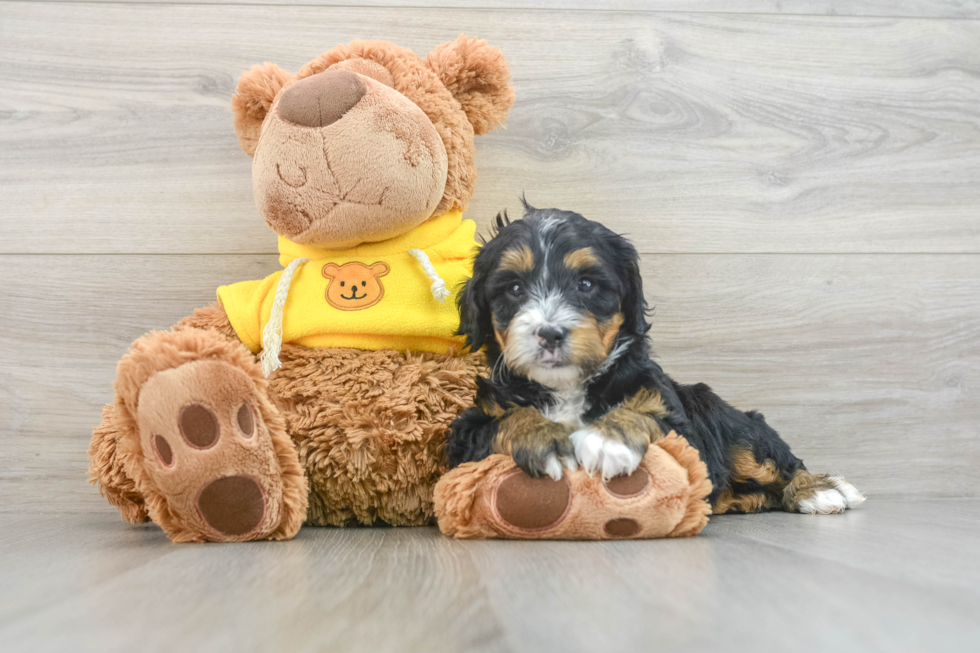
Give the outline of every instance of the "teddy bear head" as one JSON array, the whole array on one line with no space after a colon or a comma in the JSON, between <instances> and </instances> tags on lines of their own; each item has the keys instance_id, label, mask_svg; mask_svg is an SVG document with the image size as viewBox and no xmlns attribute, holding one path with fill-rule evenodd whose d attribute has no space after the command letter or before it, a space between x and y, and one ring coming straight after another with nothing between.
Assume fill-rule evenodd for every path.
<instances>
[{"instance_id":1,"label":"teddy bear head","mask_svg":"<svg viewBox=\"0 0 980 653\"><path fill-rule=\"evenodd\" d=\"M409 50L383 41L356 41L336 47L303 66L294 76L271 63L255 66L240 77L232 103L236 131L242 148L253 157L253 193L260 213L277 234L297 244L328 248L347 248L404 234L432 217L465 208L475 186L474 135L483 134L503 122L515 97L504 55L484 41L461 36L456 41L439 46L422 59Z\"/></svg>"}]
</instances>

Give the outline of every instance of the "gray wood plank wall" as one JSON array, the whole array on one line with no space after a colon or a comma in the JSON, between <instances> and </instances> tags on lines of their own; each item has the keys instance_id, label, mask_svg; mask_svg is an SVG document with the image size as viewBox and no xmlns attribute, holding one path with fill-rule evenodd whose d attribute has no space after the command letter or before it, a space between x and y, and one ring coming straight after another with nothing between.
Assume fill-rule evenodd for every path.
<instances>
[{"instance_id":1,"label":"gray wood plank wall","mask_svg":"<svg viewBox=\"0 0 980 653\"><path fill-rule=\"evenodd\" d=\"M813 470L836 469L874 496L977 496L980 492L980 21L980 2L783 1L691 2L621 0L605 4L542 0L529 4L490 0L473 9L445 0L423 0L418 6L307 6L303 4L0 2L0 512L107 510L85 480L87 438L111 392L115 363L132 340L151 328L164 328L211 298L220 283L264 276L275 268L275 241L251 203L249 159L236 146L228 104L238 74L255 62L274 61L291 70L335 44L362 37L392 40L422 53L462 32L482 36L501 48L511 61L518 98L507 128L478 140L480 180L468 216L484 226L499 209L517 211L520 192L534 204L574 209L631 235L641 250L648 298L656 307L653 335L659 359L681 382L705 381L740 407L761 409Z\"/></svg>"},{"instance_id":2,"label":"gray wood plank wall","mask_svg":"<svg viewBox=\"0 0 980 653\"><path fill-rule=\"evenodd\" d=\"M544 9L568 11L582 10L679 12L684 13L730 13L808 15L906 17L980 18L980 7L975 0L648 0L602 0L598 2L583 0L437 0L310 0L211 0L210 4L237 4L347 6L376 7L381 6L412 7L523 9ZM160 2L158 0L105 0L124 4ZM168 0L168 3L191 4L202 4L201 0Z\"/></svg>"}]
</instances>

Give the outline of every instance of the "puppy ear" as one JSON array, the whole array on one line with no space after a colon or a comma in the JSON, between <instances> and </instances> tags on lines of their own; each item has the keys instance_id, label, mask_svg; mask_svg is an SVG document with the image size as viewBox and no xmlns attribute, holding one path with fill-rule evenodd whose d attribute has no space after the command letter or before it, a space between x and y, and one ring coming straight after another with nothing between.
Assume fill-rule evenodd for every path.
<instances>
[{"instance_id":1,"label":"puppy ear","mask_svg":"<svg viewBox=\"0 0 980 653\"><path fill-rule=\"evenodd\" d=\"M465 345L475 352L491 342L493 332L492 317L486 295L487 264L478 257L474 264L474 274L465 284L458 296L457 302L460 318L460 325L456 335L465 336Z\"/></svg>"},{"instance_id":2,"label":"puppy ear","mask_svg":"<svg viewBox=\"0 0 980 653\"><path fill-rule=\"evenodd\" d=\"M649 331L650 326L647 320L648 307L644 295L638 254L635 248L622 236L616 235L613 245L618 260L620 261L618 275L623 284L623 292L621 306L624 316L624 325L632 335L643 336Z\"/></svg>"},{"instance_id":3,"label":"puppy ear","mask_svg":"<svg viewBox=\"0 0 980 653\"><path fill-rule=\"evenodd\" d=\"M278 93L293 80L293 77L274 64L266 63L262 65L256 65L241 75L231 102L231 106L234 116L234 125L241 147L249 156L253 156L261 130L261 126Z\"/></svg>"},{"instance_id":4,"label":"puppy ear","mask_svg":"<svg viewBox=\"0 0 980 653\"><path fill-rule=\"evenodd\" d=\"M515 98L514 90L510 84L511 78L506 60L497 48L488 45L486 41L461 35L456 41L440 45L427 55L426 62L461 105L476 135L485 134L504 121Z\"/></svg>"}]
</instances>

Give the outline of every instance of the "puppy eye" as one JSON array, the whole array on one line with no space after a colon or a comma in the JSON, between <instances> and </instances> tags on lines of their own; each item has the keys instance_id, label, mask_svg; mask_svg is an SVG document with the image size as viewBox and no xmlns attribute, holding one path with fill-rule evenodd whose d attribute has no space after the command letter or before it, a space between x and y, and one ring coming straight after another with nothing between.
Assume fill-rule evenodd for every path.
<instances>
[{"instance_id":1,"label":"puppy eye","mask_svg":"<svg viewBox=\"0 0 980 653\"><path fill-rule=\"evenodd\" d=\"M523 286L519 283L514 283L508 288L508 292L511 296L515 298L519 298L523 296L524 292Z\"/></svg>"},{"instance_id":2,"label":"puppy eye","mask_svg":"<svg viewBox=\"0 0 980 653\"><path fill-rule=\"evenodd\" d=\"M345 286L345 282L343 281L341 281L340 284L341 287L344 287Z\"/></svg>"},{"instance_id":3,"label":"puppy eye","mask_svg":"<svg viewBox=\"0 0 980 653\"><path fill-rule=\"evenodd\" d=\"M582 292L586 293L591 292L594 288L593 281L587 278L579 279L578 289Z\"/></svg>"},{"instance_id":4,"label":"puppy eye","mask_svg":"<svg viewBox=\"0 0 980 653\"><path fill-rule=\"evenodd\" d=\"M365 287L366 285L366 281L362 281L361 283L362 287Z\"/></svg>"}]
</instances>

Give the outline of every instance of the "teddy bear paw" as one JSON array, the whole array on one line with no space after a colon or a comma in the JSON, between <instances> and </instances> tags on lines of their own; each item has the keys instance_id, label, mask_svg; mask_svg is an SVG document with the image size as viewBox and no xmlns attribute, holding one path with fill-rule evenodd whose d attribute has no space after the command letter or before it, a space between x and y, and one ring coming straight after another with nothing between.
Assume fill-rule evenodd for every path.
<instances>
[{"instance_id":1,"label":"teddy bear paw","mask_svg":"<svg viewBox=\"0 0 980 653\"><path fill-rule=\"evenodd\" d=\"M214 360L198 360L154 374L140 390L138 413L141 446L147 475L164 503L153 517L176 541L243 541L265 538L280 524L283 510L283 480L272 439L258 407L259 402L254 381L242 370L225 362Z\"/></svg>"}]
</instances>

